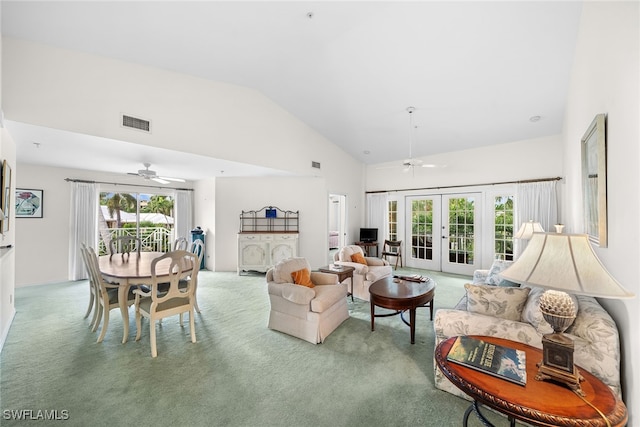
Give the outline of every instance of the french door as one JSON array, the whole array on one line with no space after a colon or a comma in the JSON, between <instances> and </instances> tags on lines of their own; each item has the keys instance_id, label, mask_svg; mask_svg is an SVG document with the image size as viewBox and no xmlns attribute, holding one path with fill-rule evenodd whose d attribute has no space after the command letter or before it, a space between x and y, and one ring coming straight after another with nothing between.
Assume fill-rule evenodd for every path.
<instances>
[{"instance_id":1,"label":"french door","mask_svg":"<svg viewBox=\"0 0 640 427\"><path fill-rule=\"evenodd\" d=\"M481 193L470 193L468 194L455 194L407 197L405 206L406 218L406 227L405 234L407 238L405 246L405 255L407 266L417 268L460 274L472 275L474 270L481 267L478 252L481 247L480 242L480 231Z\"/></svg>"}]
</instances>

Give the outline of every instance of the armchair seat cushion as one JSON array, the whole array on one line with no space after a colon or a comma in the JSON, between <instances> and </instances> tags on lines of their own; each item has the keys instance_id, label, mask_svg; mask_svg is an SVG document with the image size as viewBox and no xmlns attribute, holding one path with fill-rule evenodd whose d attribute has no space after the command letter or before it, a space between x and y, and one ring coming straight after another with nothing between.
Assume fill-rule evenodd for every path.
<instances>
[{"instance_id":1,"label":"armchair seat cushion","mask_svg":"<svg viewBox=\"0 0 640 427\"><path fill-rule=\"evenodd\" d=\"M321 313L328 309L346 297L346 293L345 284L337 284L333 285L323 285L314 287L316 297L311 300L311 311L318 313Z\"/></svg>"}]
</instances>

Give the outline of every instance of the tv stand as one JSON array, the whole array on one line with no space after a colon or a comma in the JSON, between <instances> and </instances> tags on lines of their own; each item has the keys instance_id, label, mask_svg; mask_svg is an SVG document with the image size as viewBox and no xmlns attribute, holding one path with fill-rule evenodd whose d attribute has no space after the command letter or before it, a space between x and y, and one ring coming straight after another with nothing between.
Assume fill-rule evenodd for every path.
<instances>
[{"instance_id":1,"label":"tv stand","mask_svg":"<svg viewBox=\"0 0 640 427\"><path fill-rule=\"evenodd\" d=\"M371 248L375 248L375 257L379 257L378 248L378 243L376 242L369 242L359 241L354 244L362 247L366 256L372 256L371 253Z\"/></svg>"}]
</instances>

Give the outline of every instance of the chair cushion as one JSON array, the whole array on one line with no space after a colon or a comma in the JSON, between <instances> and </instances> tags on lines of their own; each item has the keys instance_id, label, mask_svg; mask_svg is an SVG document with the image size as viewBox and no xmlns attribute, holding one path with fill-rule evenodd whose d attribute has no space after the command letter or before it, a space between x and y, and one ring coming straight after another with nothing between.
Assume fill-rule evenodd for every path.
<instances>
[{"instance_id":1,"label":"chair cushion","mask_svg":"<svg viewBox=\"0 0 640 427\"><path fill-rule=\"evenodd\" d=\"M512 287L519 287L519 284L502 278L500 273L509 267L514 261L494 260L486 278L486 284L495 286Z\"/></svg>"},{"instance_id":2,"label":"chair cushion","mask_svg":"<svg viewBox=\"0 0 640 427\"><path fill-rule=\"evenodd\" d=\"M530 292L530 288L501 287L481 285L465 284L467 300L467 311L514 321L520 321L522 312Z\"/></svg>"},{"instance_id":3,"label":"chair cushion","mask_svg":"<svg viewBox=\"0 0 640 427\"><path fill-rule=\"evenodd\" d=\"M292 258L285 259L279 262L274 266L273 273L273 278L274 282L279 283L295 283L291 273L298 271L302 269L306 269L310 271L310 266L308 262L305 258L299 257L294 257Z\"/></svg>"},{"instance_id":4,"label":"chair cushion","mask_svg":"<svg viewBox=\"0 0 640 427\"><path fill-rule=\"evenodd\" d=\"M362 254L358 253L355 253L351 255L351 261L354 262L365 265L367 265L367 262L365 258Z\"/></svg>"},{"instance_id":5,"label":"chair cushion","mask_svg":"<svg viewBox=\"0 0 640 427\"><path fill-rule=\"evenodd\" d=\"M291 276L295 284L311 288L315 286L311 280L310 273L309 269L304 268L293 272L292 271Z\"/></svg>"}]
</instances>

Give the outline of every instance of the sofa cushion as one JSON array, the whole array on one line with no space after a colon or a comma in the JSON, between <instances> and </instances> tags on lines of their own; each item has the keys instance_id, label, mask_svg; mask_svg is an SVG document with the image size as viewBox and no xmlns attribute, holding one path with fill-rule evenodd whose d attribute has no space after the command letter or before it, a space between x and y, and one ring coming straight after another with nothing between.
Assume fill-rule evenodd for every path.
<instances>
[{"instance_id":1,"label":"sofa cushion","mask_svg":"<svg viewBox=\"0 0 640 427\"><path fill-rule=\"evenodd\" d=\"M517 287L521 286L517 283L501 278L501 272L507 269L514 262L512 261L499 260L495 259L487 275L486 280L486 284L494 286L513 287Z\"/></svg>"},{"instance_id":2,"label":"sofa cushion","mask_svg":"<svg viewBox=\"0 0 640 427\"><path fill-rule=\"evenodd\" d=\"M508 320L520 321L522 312L531 288L498 287L481 285L465 284L467 299L467 311L480 314L492 316Z\"/></svg>"},{"instance_id":3,"label":"sofa cushion","mask_svg":"<svg viewBox=\"0 0 640 427\"><path fill-rule=\"evenodd\" d=\"M273 281L277 283L294 283L294 281L291 274L296 271L303 269L307 269L310 270L310 266L308 262L305 258L299 257L295 257L293 258L289 258L281 261L276 264L273 269Z\"/></svg>"},{"instance_id":4,"label":"sofa cushion","mask_svg":"<svg viewBox=\"0 0 640 427\"><path fill-rule=\"evenodd\" d=\"M291 276L295 284L311 288L315 286L313 282L311 281L310 272L308 269L304 268L291 273Z\"/></svg>"}]
</instances>

